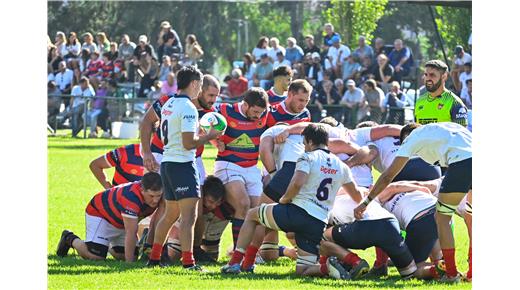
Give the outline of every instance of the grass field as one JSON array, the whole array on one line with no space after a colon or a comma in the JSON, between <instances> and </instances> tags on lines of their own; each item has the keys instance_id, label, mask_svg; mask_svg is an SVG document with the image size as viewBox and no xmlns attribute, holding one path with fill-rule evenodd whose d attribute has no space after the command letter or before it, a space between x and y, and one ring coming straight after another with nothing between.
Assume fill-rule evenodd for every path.
<instances>
[{"instance_id":1,"label":"grass field","mask_svg":"<svg viewBox=\"0 0 520 290\"><path fill-rule=\"evenodd\" d=\"M88 202L95 193L99 192L102 188L92 175L88 167L89 162L96 157L116 147L138 141L137 140L73 139L66 137L48 137L48 289L92 289L96 288L109 289L279 289L317 289L338 288L357 289L361 288L374 289L398 288L405 289L470 289L472 284L447 285L416 280L400 281L396 269L391 267L389 277L379 280L339 281L330 279L308 278L300 278L294 275L295 263L285 258L273 263L257 266L255 275L245 274L236 277L222 276L218 270L229 259L223 255L232 242L229 226L222 237L220 264L216 266L204 266L210 273L202 274L185 272L179 267L171 267L163 269L148 269L141 263L128 264L114 260L110 257L107 261L96 262L83 260L70 250L67 258L59 258L54 254L62 229L72 230L82 238L85 238L85 228L84 211ZM466 261L468 245L466 230L462 220L458 216L455 220L455 234L457 238L457 258L459 270L464 272L468 269ZM213 162L216 151L209 147L204 153L204 163L208 173L213 172ZM375 258L373 249L357 252L371 264Z\"/></svg>"}]
</instances>

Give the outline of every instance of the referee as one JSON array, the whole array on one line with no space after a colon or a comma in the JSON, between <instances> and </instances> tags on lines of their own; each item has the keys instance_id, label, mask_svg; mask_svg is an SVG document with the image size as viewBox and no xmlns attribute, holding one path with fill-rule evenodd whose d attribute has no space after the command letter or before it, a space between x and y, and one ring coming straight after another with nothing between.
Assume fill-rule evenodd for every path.
<instances>
[{"instance_id":1,"label":"referee","mask_svg":"<svg viewBox=\"0 0 520 290\"><path fill-rule=\"evenodd\" d=\"M425 125L424 124L440 122L454 122L466 127L468 122L468 116L467 109L462 100L452 92L446 89L445 84L448 77L448 68L446 64L439 60L431 60L425 63L424 82L427 92L419 97L415 104L415 122Z\"/></svg>"}]
</instances>

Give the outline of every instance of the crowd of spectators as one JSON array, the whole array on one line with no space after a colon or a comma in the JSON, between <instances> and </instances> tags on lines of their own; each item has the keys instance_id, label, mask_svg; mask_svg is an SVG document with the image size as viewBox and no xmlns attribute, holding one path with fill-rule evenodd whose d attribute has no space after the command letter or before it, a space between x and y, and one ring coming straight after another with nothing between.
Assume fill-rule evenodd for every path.
<instances>
[{"instance_id":1,"label":"crowd of spectators","mask_svg":"<svg viewBox=\"0 0 520 290\"><path fill-rule=\"evenodd\" d=\"M80 36L75 32L69 32L67 36L64 32L58 31L55 36L53 42L49 36L47 48L48 60L48 122L51 127L55 126L57 118L71 127L73 136L76 136L82 127L85 99L82 97L116 96L117 83L139 83L135 88L136 97L143 98L156 99L162 94L177 92L176 72L184 65L190 64L196 66L204 55L203 47L198 43L196 36L192 34L187 35L183 46L178 34L172 27L168 21L163 21L160 26L160 31L154 44L146 35L140 35L137 40L137 44L131 40L129 35L125 34L119 38L119 42L111 41L108 35L104 32L93 33L85 32ZM104 99L94 98L90 103L86 117L90 130L90 137L98 137L98 126L104 131L102 136L110 137L110 128L108 122L115 117L110 110L109 105ZM60 98L65 95L71 95L72 98Z\"/></svg>"}]
</instances>

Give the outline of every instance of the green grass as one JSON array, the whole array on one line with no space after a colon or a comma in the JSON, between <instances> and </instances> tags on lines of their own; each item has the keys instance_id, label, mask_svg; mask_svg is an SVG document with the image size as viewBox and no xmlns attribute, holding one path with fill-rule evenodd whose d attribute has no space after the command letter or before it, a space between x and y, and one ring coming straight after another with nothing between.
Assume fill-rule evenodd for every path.
<instances>
[{"instance_id":1,"label":"green grass","mask_svg":"<svg viewBox=\"0 0 520 290\"><path fill-rule=\"evenodd\" d=\"M374 289L398 288L405 289L470 289L472 284L465 283L454 286L416 280L400 281L396 268L391 268L389 277L379 280L341 281L316 278L301 278L294 275L295 263L285 258L269 264L256 266L255 275L247 274L232 277L220 275L219 268L229 259L223 255L232 243L229 226L222 238L220 265L204 267L210 272L206 274L187 273L177 266L164 269L148 269L141 263L128 264L114 260L110 256L107 261L96 262L83 260L71 250L68 257L62 259L55 256L55 248L63 229L70 229L84 239L85 231L84 210L91 197L102 189L90 172L88 165L92 159L118 146L129 144L139 140L74 139L62 136L60 137L48 137L48 288L53 289L87 288L118 289L293 289L361 288ZM457 239L457 260L460 271L467 271L466 259L468 244L465 226L460 218L455 218L455 232ZM208 173L213 172L213 162L216 151L210 147L204 153L204 162ZM375 258L374 250L356 251L372 265ZM286 240L282 239L282 244L289 245Z\"/></svg>"}]
</instances>

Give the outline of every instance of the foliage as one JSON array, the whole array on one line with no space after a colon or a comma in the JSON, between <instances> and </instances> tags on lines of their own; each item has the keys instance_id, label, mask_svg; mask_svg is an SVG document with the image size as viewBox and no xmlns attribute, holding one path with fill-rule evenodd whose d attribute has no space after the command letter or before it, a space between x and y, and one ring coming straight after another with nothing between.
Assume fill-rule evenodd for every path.
<instances>
[{"instance_id":1,"label":"foliage","mask_svg":"<svg viewBox=\"0 0 520 290\"><path fill-rule=\"evenodd\" d=\"M364 35L368 40L372 40L372 34L377 27L377 22L384 14L388 0L361 0L349 1L333 0L330 2L332 6L323 12L326 20L334 25L335 29L342 37L344 43L351 47L356 47L359 36Z\"/></svg>"},{"instance_id":2,"label":"foliage","mask_svg":"<svg viewBox=\"0 0 520 290\"><path fill-rule=\"evenodd\" d=\"M437 15L435 19L444 42L448 55L453 55L454 48L458 45L462 45L466 51L470 50L468 46L468 40L472 30L472 16L471 9L452 7L447 7L437 6L435 10Z\"/></svg>"}]
</instances>

